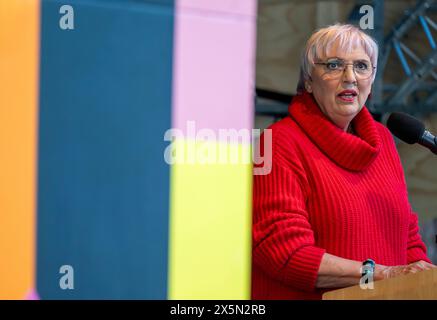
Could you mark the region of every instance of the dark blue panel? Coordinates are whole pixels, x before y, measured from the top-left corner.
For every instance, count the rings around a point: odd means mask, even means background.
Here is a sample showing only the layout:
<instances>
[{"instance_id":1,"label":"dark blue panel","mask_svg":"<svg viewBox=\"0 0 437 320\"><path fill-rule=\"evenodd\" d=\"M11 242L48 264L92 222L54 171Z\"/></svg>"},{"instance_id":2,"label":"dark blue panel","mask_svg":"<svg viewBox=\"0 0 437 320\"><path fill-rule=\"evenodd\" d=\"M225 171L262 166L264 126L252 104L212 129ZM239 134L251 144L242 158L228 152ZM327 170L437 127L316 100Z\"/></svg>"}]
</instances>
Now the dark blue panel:
<instances>
[{"instance_id":1,"label":"dark blue panel","mask_svg":"<svg viewBox=\"0 0 437 320\"><path fill-rule=\"evenodd\" d=\"M38 182L37 288L42 299L167 299L167 270L169 195L169 168L163 159L163 151L167 145L163 139L164 131L171 127L172 58L174 9L173 1L81 0L68 2L74 9L74 30L62 30L59 26L59 9L66 1L46 1L42 0ZM62 290L59 285L61 265L71 265L74 269L74 290Z\"/></svg>"}]
</instances>

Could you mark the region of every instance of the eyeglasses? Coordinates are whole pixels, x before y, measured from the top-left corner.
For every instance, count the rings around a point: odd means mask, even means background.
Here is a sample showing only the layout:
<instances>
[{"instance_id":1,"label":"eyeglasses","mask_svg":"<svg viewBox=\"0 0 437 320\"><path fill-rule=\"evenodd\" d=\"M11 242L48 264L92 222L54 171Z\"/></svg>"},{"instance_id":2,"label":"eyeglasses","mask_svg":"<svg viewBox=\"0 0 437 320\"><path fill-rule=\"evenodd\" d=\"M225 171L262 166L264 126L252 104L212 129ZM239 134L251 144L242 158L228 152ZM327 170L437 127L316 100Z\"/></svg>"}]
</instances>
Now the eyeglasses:
<instances>
[{"instance_id":1,"label":"eyeglasses","mask_svg":"<svg viewBox=\"0 0 437 320\"><path fill-rule=\"evenodd\" d=\"M330 59L326 62L316 62L315 65L323 65L327 75L333 78L336 78L341 76L348 65L352 65L354 73L358 81L359 80L365 80L369 78L373 75L375 69L369 61L363 60L354 61L353 63L345 63L345 61L341 59Z\"/></svg>"}]
</instances>

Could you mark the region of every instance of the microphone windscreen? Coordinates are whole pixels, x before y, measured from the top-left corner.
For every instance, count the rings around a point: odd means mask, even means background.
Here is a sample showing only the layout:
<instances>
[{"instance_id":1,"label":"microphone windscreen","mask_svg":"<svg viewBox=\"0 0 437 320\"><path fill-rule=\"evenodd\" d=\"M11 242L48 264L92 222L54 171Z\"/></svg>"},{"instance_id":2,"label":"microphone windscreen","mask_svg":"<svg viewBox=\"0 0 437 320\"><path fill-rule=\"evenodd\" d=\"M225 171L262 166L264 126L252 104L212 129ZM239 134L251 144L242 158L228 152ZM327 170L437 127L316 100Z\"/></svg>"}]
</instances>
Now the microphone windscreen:
<instances>
[{"instance_id":1,"label":"microphone windscreen","mask_svg":"<svg viewBox=\"0 0 437 320\"><path fill-rule=\"evenodd\" d=\"M421 138L425 130L423 123L417 119L405 113L399 112L393 112L389 117L387 121L387 126L390 131L397 137L407 143L412 144L417 143Z\"/></svg>"}]
</instances>

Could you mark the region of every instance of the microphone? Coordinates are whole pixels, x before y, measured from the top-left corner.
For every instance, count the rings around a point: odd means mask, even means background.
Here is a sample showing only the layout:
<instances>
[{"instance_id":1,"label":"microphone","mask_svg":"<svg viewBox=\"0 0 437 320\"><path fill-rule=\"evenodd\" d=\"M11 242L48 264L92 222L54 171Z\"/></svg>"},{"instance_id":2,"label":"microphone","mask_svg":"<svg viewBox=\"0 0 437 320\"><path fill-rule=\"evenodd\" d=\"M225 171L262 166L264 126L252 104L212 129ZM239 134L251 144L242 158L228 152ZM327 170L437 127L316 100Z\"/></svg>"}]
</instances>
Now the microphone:
<instances>
[{"instance_id":1,"label":"microphone","mask_svg":"<svg viewBox=\"0 0 437 320\"><path fill-rule=\"evenodd\" d=\"M437 154L437 137L427 130L425 128L423 123L417 119L405 113L399 112L392 112L387 121L387 126L390 131L397 137L403 141L409 144L419 143L421 145L426 147L431 150L435 154Z\"/></svg>"}]
</instances>

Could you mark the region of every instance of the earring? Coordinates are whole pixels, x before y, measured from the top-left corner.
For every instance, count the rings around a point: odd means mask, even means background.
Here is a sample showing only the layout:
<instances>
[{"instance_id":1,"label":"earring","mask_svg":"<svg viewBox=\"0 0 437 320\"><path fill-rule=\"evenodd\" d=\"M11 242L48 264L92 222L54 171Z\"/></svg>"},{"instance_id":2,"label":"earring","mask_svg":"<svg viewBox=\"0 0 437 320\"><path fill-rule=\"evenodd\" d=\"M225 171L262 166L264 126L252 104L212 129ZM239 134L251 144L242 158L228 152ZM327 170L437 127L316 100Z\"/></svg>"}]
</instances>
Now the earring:
<instances>
[{"instance_id":1,"label":"earring","mask_svg":"<svg viewBox=\"0 0 437 320\"><path fill-rule=\"evenodd\" d=\"M310 85L306 84L305 85L306 91L310 93L311 93L312 90Z\"/></svg>"}]
</instances>

